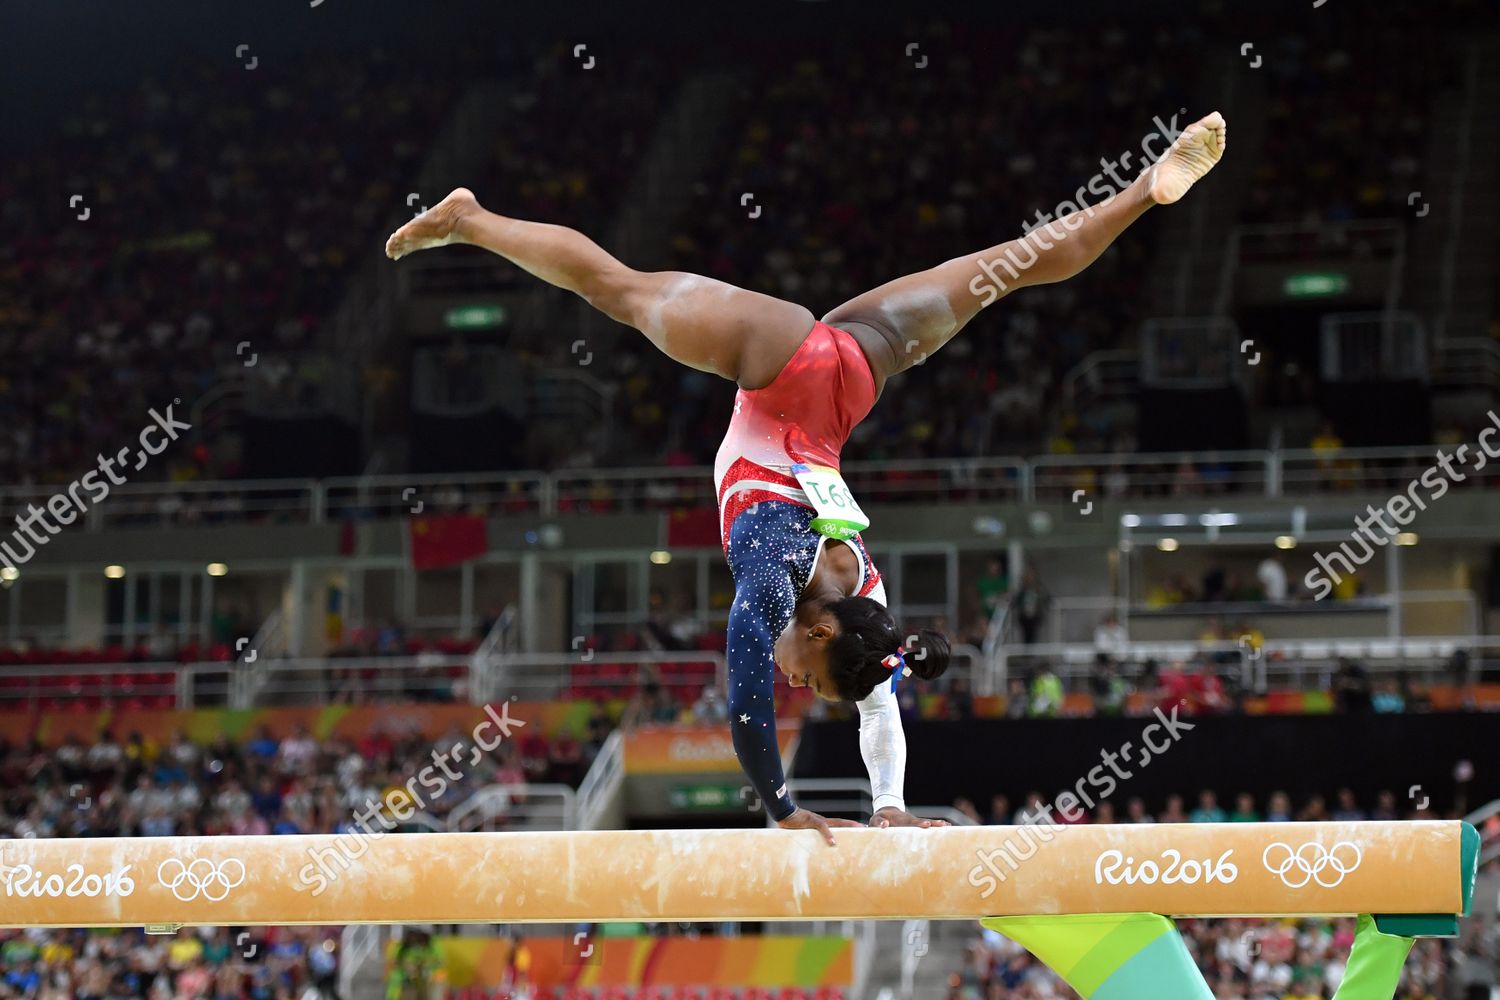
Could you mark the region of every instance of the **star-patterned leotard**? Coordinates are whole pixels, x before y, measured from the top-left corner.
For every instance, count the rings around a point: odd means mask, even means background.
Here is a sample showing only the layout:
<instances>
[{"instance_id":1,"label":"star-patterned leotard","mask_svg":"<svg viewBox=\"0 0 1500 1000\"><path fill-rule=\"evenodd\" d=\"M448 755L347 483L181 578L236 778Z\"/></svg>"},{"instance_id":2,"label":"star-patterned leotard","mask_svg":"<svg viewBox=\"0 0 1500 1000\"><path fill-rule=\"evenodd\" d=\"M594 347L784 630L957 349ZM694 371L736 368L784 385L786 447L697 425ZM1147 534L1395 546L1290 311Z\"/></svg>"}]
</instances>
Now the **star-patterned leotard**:
<instances>
[{"instance_id":1,"label":"star-patterned leotard","mask_svg":"<svg viewBox=\"0 0 1500 1000\"><path fill-rule=\"evenodd\" d=\"M850 334L819 322L776 378L766 388L738 391L732 419L715 461L722 541L737 590L727 625L728 707L736 755L773 818L784 819L797 809L787 789L775 733L774 683L777 671L773 653L775 640L791 619L797 600L814 574L826 537L810 529L814 510L790 470L797 461L838 468L840 447L875 403L875 382L861 348ZM893 687L882 683L859 703L861 751L871 778L874 808L903 808L905 742ZM859 558L860 581L855 593L885 603L884 586L859 536L845 542Z\"/></svg>"}]
</instances>

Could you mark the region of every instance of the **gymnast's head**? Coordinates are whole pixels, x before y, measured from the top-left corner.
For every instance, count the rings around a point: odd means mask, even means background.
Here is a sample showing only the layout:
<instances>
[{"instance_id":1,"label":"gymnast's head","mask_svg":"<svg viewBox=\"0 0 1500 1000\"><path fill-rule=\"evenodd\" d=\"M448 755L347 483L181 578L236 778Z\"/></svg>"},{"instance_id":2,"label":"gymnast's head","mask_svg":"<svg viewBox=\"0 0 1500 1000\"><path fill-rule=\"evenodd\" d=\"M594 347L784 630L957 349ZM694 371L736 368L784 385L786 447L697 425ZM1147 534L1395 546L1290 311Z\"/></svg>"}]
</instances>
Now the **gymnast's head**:
<instances>
[{"instance_id":1,"label":"gymnast's head","mask_svg":"<svg viewBox=\"0 0 1500 1000\"><path fill-rule=\"evenodd\" d=\"M868 597L846 597L823 604L812 621L794 616L775 643L775 660L792 687L809 687L824 700L862 700L878 685L891 679L893 669L902 670L902 662L914 678L933 679L945 672L950 658L950 644L943 634L926 628L903 636L886 607Z\"/></svg>"}]
</instances>

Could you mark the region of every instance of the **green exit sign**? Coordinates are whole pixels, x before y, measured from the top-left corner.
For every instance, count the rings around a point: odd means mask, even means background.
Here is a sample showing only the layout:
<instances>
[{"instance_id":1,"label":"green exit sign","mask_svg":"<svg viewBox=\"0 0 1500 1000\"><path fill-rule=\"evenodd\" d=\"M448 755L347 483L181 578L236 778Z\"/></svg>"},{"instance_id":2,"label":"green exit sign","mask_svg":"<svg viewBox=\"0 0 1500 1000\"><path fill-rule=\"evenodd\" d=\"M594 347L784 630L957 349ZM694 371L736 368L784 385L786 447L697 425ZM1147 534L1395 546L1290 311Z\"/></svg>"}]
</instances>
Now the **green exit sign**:
<instances>
[{"instance_id":1,"label":"green exit sign","mask_svg":"<svg viewBox=\"0 0 1500 1000\"><path fill-rule=\"evenodd\" d=\"M670 792L670 804L676 810L734 811L740 808L745 808L747 800L740 800L740 786L721 784L698 784L673 787Z\"/></svg>"},{"instance_id":2,"label":"green exit sign","mask_svg":"<svg viewBox=\"0 0 1500 1000\"><path fill-rule=\"evenodd\" d=\"M450 309L445 313L444 320L445 326L450 329L489 329L498 327L504 324L506 317L506 310L500 305L470 305Z\"/></svg>"},{"instance_id":3,"label":"green exit sign","mask_svg":"<svg viewBox=\"0 0 1500 1000\"><path fill-rule=\"evenodd\" d=\"M1350 282L1346 274L1335 272L1310 272L1289 275L1284 281L1283 287L1285 295L1294 298L1327 297L1341 294L1347 291Z\"/></svg>"}]
</instances>

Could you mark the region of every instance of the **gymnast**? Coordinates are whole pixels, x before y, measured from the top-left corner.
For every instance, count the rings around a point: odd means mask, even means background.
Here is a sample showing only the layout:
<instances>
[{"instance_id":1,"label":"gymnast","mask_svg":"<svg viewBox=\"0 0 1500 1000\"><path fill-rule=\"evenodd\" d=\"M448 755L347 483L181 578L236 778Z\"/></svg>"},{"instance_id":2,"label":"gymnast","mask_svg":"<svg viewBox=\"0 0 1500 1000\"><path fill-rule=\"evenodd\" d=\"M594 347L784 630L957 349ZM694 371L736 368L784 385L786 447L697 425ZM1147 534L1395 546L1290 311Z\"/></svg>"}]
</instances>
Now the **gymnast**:
<instances>
[{"instance_id":1,"label":"gymnast","mask_svg":"<svg viewBox=\"0 0 1500 1000\"><path fill-rule=\"evenodd\" d=\"M775 733L774 684L777 668L793 687L809 687L819 698L858 702L860 750L870 775L875 826L944 824L908 814L904 799L905 743L894 690L901 676L935 679L948 665L949 642L934 630L901 631L886 608L884 587L859 534L869 522L838 474L840 448L893 376L932 356L982 310L1017 288L1065 280L1083 270L1152 205L1175 203L1218 162L1226 147L1227 126L1217 111L1184 129L1167 151L1120 192L1004 243L886 283L839 306L819 320L802 306L690 273L633 271L579 232L564 227L503 217L483 209L469 190L461 187L390 235L385 250L391 258L451 244L468 244L496 253L546 282L573 292L615 320L643 332L660 351L690 367L732 379L740 388L715 464L722 544L737 587L727 634L728 704L734 749L766 808L783 829L816 829L833 845L832 827L861 825L799 809L788 792Z\"/></svg>"}]
</instances>

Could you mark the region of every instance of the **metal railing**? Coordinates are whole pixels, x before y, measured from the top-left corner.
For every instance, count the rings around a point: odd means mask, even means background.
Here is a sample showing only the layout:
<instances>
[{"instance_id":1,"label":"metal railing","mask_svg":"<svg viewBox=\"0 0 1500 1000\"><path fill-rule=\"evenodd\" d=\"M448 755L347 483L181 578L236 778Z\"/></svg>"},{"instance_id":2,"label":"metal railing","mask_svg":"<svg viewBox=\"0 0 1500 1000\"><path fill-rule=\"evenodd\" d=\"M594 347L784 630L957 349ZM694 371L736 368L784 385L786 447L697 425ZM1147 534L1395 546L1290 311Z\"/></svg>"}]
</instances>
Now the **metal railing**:
<instances>
[{"instance_id":1,"label":"metal railing","mask_svg":"<svg viewBox=\"0 0 1500 1000\"><path fill-rule=\"evenodd\" d=\"M682 685L716 685L722 692L727 684L727 668L723 654L713 651L675 651L609 652L589 650L579 653L523 653L493 654L484 675L487 679L487 689L471 693L480 701L496 701L515 693L533 700L558 697L571 686L624 690L640 683L640 670L668 664L701 665L699 669L680 673L658 672L658 680L663 686ZM606 665L622 669L617 672L603 670Z\"/></svg>"},{"instance_id":2,"label":"metal railing","mask_svg":"<svg viewBox=\"0 0 1500 1000\"><path fill-rule=\"evenodd\" d=\"M1048 641L1055 643L1077 643L1091 638L1096 625L1107 615L1113 614L1123 624L1131 615L1144 612L1156 617L1178 615L1206 620L1219 617L1251 620L1263 612L1308 614L1343 613L1353 606L1350 601L1325 604L1308 600L1275 602L1263 601L1202 601L1155 607L1129 601L1121 597L1103 596L1095 597L1056 597L1047 602L1045 632ZM1391 628L1385 638L1419 638L1409 633L1407 613L1416 606L1434 608L1428 616L1439 624L1428 624L1429 633L1441 635L1478 634L1481 629L1481 610L1478 598L1471 590L1406 590L1361 597L1357 606L1373 613L1386 612ZM989 651L1005 643L997 642L986 647ZM992 629L998 624L992 619Z\"/></svg>"},{"instance_id":3,"label":"metal railing","mask_svg":"<svg viewBox=\"0 0 1500 1000\"><path fill-rule=\"evenodd\" d=\"M118 664L43 664L11 665L0 668L0 711L38 711L48 701L94 696L104 702L140 701L145 704L165 702L180 707L192 707L202 701L203 688L217 689L221 697L219 704L226 704L233 664L222 662L185 664L174 662L138 662Z\"/></svg>"},{"instance_id":4,"label":"metal railing","mask_svg":"<svg viewBox=\"0 0 1500 1000\"><path fill-rule=\"evenodd\" d=\"M200 661L196 662L159 662L31 664L0 666L0 710L36 711L51 700L97 699L102 706L136 701L146 706L186 708L213 706L233 707L233 700L247 689L239 675L248 669L243 662ZM253 699L237 707L248 708L270 703L289 704L322 701L466 700L469 657L427 654L418 656L293 658L257 662Z\"/></svg>"},{"instance_id":5,"label":"metal railing","mask_svg":"<svg viewBox=\"0 0 1500 1000\"><path fill-rule=\"evenodd\" d=\"M446 655L434 652L408 656L372 656L276 659L256 664L259 674L255 694L255 704L340 700L368 702L416 699L443 701L468 700L468 680L471 664L468 655ZM198 696L217 694L217 689L199 687Z\"/></svg>"},{"instance_id":6,"label":"metal railing","mask_svg":"<svg viewBox=\"0 0 1500 1000\"><path fill-rule=\"evenodd\" d=\"M577 791L577 829L594 830L600 829L623 785L625 776L623 733L617 728L609 734Z\"/></svg>"},{"instance_id":7,"label":"metal railing","mask_svg":"<svg viewBox=\"0 0 1500 1000\"><path fill-rule=\"evenodd\" d=\"M514 651L519 646L517 633L518 609L512 604L505 607L481 642L470 656L470 697L477 703L481 701L480 693L495 689L494 669L496 664L504 662L503 658Z\"/></svg>"},{"instance_id":8,"label":"metal railing","mask_svg":"<svg viewBox=\"0 0 1500 1000\"><path fill-rule=\"evenodd\" d=\"M1471 674L1477 676L1487 662L1500 660L1500 637L1460 635L1411 638L1379 638L1361 637L1265 641L1258 652L1238 641L1177 640L1129 643L1111 656L1129 669L1153 660L1165 666L1195 662L1207 655L1233 665L1243 688L1260 692L1275 689L1328 689L1343 657L1354 660L1365 668L1373 682L1395 678L1403 672L1412 677L1436 678L1453 670L1455 653L1469 654ZM994 690L1003 691L1016 661L1045 665L1072 691L1084 688L1101 648L1090 642L1002 646L989 660L987 667Z\"/></svg>"},{"instance_id":9,"label":"metal railing","mask_svg":"<svg viewBox=\"0 0 1500 1000\"><path fill-rule=\"evenodd\" d=\"M287 632L284 626L283 611L278 608L269 615L251 639L247 648L237 651L236 669L230 673L229 703L232 708L247 708L253 705L267 678L266 665L273 659L284 656L287 651Z\"/></svg>"},{"instance_id":10,"label":"metal railing","mask_svg":"<svg viewBox=\"0 0 1500 1000\"><path fill-rule=\"evenodd\" d=\"M652 467L545 472L534 471L350 477L319 480L236 480L121 485L87 513L87 529L243 523L316 523L403 517L418 513L549 516L569 512L624 513L715 503L712 469ZM847 463L842 470L852 489L865 504L983 502L1062 503L1080 487L1107 501L1173 497L1252 496L1401 489L1435 464L1440 445L1408 447L1053 455L1025 459L1015 456ZM27 503L43 505L58 490L35 487L0 487L0 518L24 512ZM1449 484L1455 489L1474 488L1479 478Z\"/></svg>"},{"instance_id":11,"label":"metal railing","mask_svg":"<svg viewBox=\"0 0 1500 1000\"><path fill-rule=\"evenodd\" d=\"M1500 637L1456 634L1400 637L1339 637L1265 641L1258 656L1241 641L1170 640L1131 642L1109 652L1128 668L1153 660L1165 664L1195 661L1207 654L1234 663L1242 685L1252 690L1327 688L1341 658L1358 659L1375 679L1403 672L1432 679L1454 670L1458 652L1469 656L1473 676L1500 661ZM103 708L126 704L183 709L229 705L243 663L217 661L10 665L0 668L0 711L40 711L59 703L91 699ZM255 704L245 705L426 700L450 702L494 700L510 691L489 691L484 699L470 697L470 657L429 654L412 657L291 658L267 661ZM1002 643L987 655L974 647L959 645L953 651L961 661L940 683L967 675L974 693L1003 693L1015 664L1046 665L1070 688L1079 689L1092 671L1100 647L1092 642L1050 642L1027 645ZM559 698L572 685L571 666L588 662L577 655L547 654L507 657L523 667L511 685L530 699ZM601 654L600 662L645 666L667 662L704 664L702 672L663 675L662 685L714 685L723 691L725 664L721 653ZM581 786L579 810L585 825L598 818L622 773L608 743ZM637 670L611 676L590 676L587 686L624 689L640 683ZM830 791L815 782L804 782L807 790Z\"/></svg>"},{"instance_id":12,"label":"metal railing","mask_svg":"<svg viewBox=\"0 0 1500 1000\"><path fill-rule=\"evenodd\" d=\"M1492 393L1500 391L1500 343L1487 338L1475 337L1459 337L1439 341L1434 359L1433 386L1444 389L1468 389L1477 388Z\"/></svg>"},{"instance_id":13,"label":"metal railing","mask_svg":"<svg viewBox=\"0 0 1500 1000\"><path fill-rule=\"evenodd\" d=\"M856 778L802 778L788 777L787 782L789 791L800 807L825 815L854 815L868 818L873 812L873 801L869 781ZM976 825L972 818L951 806L910 806L909 811L924 818L943 819L956 826ZM775 825L768 815L768 825Z\"/></svg>"},{"instance_id":14,"label":"metal railing","mask_svg":"<svg viewBox=\"0 0 1500 1000\"><path fill-rule=\"evenodd\" d=\"M578 830L578 796L570 786L563 784L538 783L487 784L453 809L446 818L446 830L467 832L523 829L530 830Z\"/></svg>"}]
</instances>

